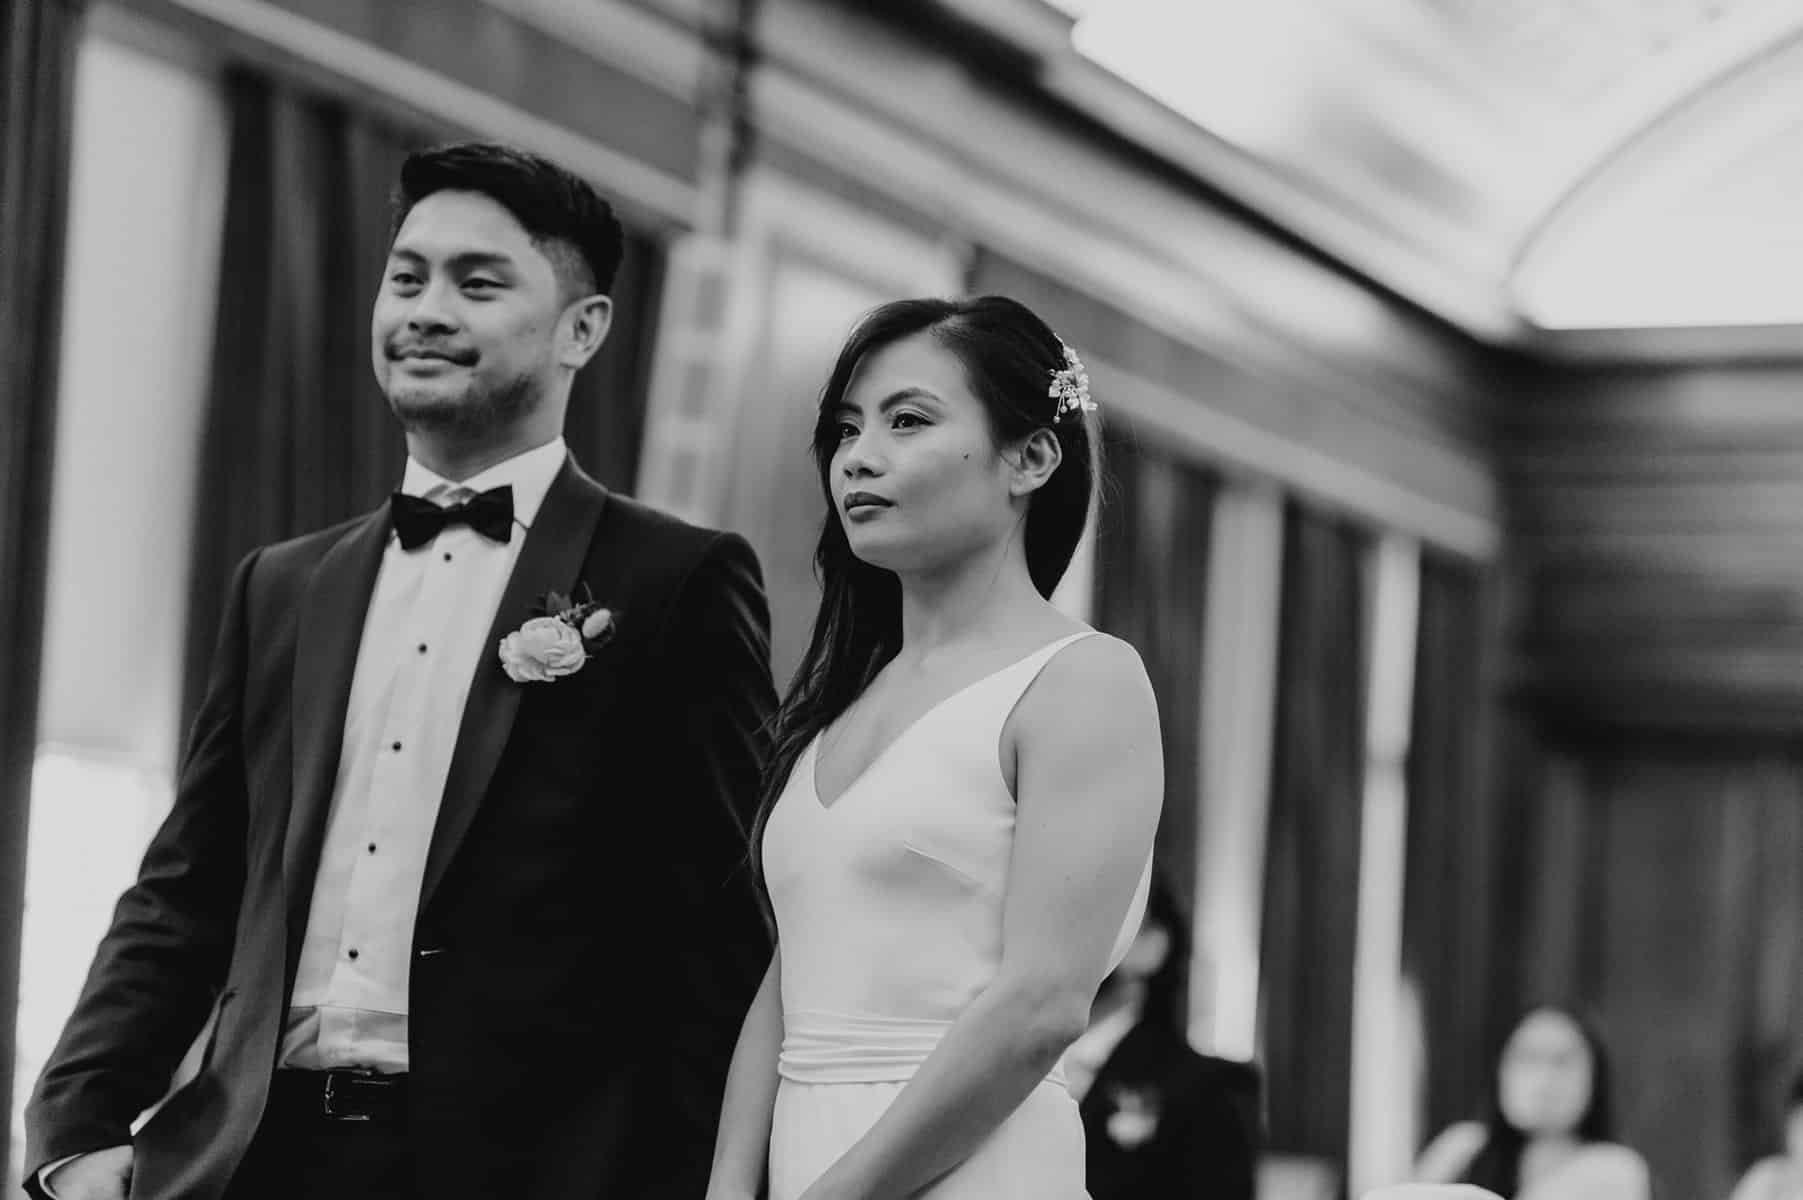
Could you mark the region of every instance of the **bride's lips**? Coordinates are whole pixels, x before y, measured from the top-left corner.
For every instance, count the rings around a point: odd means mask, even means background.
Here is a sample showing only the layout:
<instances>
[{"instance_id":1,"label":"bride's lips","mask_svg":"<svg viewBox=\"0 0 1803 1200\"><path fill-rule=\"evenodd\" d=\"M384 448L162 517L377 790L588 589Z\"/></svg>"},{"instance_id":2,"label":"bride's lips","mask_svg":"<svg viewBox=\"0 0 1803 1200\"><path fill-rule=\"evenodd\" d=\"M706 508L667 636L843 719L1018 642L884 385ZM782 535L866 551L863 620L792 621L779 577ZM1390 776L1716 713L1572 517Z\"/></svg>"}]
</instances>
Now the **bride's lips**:
<instances>
[{"instance_id":1,"label":"bride's lips","mask_svg":"<svg viewBox=\"0 0 1803 1200\"><path fill-rule=\"evenodd\" d=\"M841 504L848 518L863 518L873 516L885 509L893 506L893 502L883 497L869 492L855 491L846 494L842 499Z\"/></svg>"}]
</instances>

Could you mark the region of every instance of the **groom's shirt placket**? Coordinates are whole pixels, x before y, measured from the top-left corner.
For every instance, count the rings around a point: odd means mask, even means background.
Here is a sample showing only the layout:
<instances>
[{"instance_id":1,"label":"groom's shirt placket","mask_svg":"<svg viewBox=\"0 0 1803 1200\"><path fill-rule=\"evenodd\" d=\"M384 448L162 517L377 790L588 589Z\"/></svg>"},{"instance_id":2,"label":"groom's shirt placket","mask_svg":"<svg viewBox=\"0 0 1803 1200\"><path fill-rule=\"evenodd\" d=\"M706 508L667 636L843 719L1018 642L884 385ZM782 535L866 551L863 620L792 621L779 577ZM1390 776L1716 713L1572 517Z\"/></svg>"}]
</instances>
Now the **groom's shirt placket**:
<instances>
[{"instance_id":1,"label":"groom's shirt placket","mask_svg":"<svg viewBox=\"0 0 1803 1200\"><path fill-rule=\"evenodd\" d=\"M496 653L487 638L500 598L529 528L567 454L561 438L454 485L409 460L401 491L447 505L490 487L512 486L516 524L505 545L461 525L447 527L430 542L408 552L392 534L378 572L363 629L346 714L341 754L281 1055L282 1066L314 1069L355 1066L390 1072L407 1070L408 984L412 938L425 862L472 676L482 655Z\"/></svg>"}]
</instances>

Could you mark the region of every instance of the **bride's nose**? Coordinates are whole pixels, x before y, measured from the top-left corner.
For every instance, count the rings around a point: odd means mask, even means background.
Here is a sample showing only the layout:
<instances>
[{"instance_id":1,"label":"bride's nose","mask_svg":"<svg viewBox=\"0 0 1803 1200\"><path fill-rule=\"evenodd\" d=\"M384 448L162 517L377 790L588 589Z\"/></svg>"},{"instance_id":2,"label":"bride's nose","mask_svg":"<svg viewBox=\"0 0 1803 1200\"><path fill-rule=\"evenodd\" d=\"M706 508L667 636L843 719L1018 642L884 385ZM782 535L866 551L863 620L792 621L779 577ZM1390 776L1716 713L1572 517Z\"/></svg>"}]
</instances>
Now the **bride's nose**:
<instances>
[{"instance_id":1,"label":"bride's nose","mask_svg":"<svg viewBox=\"0 0 1803 1200\"><path fill-rule=\"evenodd\" d=\"M886 462L879 447L868 436L861 436L853 441L841 455L840 468L846 478L855 478L879 475L886 469Z\"/></svg>"}]
</instances>

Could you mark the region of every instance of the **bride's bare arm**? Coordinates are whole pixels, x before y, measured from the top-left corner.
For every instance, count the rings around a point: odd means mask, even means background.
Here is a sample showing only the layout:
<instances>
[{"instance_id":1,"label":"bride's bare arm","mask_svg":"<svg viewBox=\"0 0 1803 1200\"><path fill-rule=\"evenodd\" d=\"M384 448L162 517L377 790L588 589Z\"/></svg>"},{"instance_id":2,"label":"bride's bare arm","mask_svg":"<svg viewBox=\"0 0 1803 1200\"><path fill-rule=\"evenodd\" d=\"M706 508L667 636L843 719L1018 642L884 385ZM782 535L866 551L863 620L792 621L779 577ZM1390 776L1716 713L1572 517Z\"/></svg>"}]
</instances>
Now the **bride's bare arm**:
<instances>
[{"instance_id":1,"label":"bride's bare arm","mask_svg":"<svg viewBox=\"0 0 1803 1200\"><path fill-rule=\"evenodd\" d=\"M1162 761L1156 707L1143 667L1130 646L1111 638L1091 636L1055 655L1009 718L1017 753L1015 837L1004 904L1002 961L996 980L963 1012L876 1124L807 1191L805 1200L891 1200L909 1196L961 1162L1022 1103L1086 1026L1088 1012L1150 855L1162 797Z\"/></svg>"},{"instance_id":2,"label":"bride's bare arm","mask_svg":"<svg viewBox=\"0 0 1803 1200\"><path fill-rule=\"evenodd\" d=\"M784 1032L780 992L780 951L778 947L744 1019L729 1070L707 1194L708 1200L753 1200L760 1192L765 1174L777 1086L777 1061Z\"/></svg>"}]
</instances>

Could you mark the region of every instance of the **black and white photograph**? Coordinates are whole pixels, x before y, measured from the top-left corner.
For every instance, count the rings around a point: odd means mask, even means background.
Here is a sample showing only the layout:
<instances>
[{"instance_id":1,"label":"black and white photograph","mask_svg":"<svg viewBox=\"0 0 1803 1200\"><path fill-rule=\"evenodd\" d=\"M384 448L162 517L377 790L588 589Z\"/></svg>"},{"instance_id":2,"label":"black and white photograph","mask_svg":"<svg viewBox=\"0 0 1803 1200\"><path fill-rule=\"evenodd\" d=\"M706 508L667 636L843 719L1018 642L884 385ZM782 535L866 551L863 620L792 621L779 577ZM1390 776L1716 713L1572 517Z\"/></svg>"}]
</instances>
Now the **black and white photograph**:
<instances>
[{"instance_id":1,"label":"black and white photograph","mask_svg":"<svg viewBox=\"0 0 1803 1200\"><path fill-rule=\"evenodd\" d=\"M1796 0L0 0L0 1097L0 1196L75 1200L1803 1200L1803 4Z\"/></svg>"}]
</instances>

